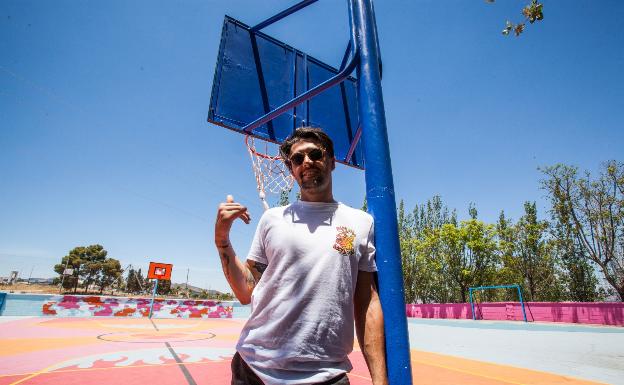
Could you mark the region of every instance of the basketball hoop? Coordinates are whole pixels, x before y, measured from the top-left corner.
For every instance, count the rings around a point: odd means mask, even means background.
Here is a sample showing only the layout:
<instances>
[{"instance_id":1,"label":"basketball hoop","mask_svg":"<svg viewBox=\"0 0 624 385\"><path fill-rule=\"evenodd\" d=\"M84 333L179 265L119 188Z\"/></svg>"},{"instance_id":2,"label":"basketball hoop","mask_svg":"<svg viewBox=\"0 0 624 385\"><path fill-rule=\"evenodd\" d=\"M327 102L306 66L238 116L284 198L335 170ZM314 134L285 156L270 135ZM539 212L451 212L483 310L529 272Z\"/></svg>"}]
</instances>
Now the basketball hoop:
<instances>
[{"instance_id":1,"label":"basketball hoop","mask_svg":"<svg viewBox=\"0 0 624 385\"><path fill-rule=\"evenodd\" d=\"M284 191L291 191L294 181L290 171L279 154L272 156L268 154L268 145L266 142L264 152L257 150L255 144L255 140L251 135L246 135L245 142L252 162L252 166L256 180L259 193L259 197L265 210L269 210L269 206L266 200L266 192L278 194Z\"/></svg>"}]
</instances>

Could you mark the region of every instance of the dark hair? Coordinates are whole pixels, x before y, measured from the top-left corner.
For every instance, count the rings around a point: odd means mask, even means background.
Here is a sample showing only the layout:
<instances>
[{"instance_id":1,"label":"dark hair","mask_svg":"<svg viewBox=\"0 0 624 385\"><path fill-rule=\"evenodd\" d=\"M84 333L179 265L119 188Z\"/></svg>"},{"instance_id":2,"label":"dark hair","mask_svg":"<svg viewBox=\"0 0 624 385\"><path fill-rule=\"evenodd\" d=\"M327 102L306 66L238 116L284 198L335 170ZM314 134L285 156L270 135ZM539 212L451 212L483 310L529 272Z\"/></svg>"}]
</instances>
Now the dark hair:
<instances>
[{"instance_id":1,"label":"dark hair","mask_svg":"<svg viewBox=\"0 0 624 385\"><path fill-rule=\"evenodd\" d=\"M296 143L302 140L312 142L322 147L330 158L334 158L333 142L326 133L319 128L313 127L299 127L280 145L279 151L281 156L287 163L290 155L291 147Z\"/></svg>"}]
</instances>

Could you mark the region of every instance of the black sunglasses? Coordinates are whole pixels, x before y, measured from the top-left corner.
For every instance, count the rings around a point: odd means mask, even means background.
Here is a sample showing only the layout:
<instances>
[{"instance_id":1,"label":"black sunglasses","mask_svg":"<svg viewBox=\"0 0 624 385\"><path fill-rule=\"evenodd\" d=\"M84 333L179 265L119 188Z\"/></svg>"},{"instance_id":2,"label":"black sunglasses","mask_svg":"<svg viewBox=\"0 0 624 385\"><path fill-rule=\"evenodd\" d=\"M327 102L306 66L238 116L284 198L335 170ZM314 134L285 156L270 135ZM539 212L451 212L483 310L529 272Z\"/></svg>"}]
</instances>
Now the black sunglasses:
<instances>
[{"instance_id":1,"label":"black sunglasses","mask_svg":"<svg viewBox=\"0 0 624 385\"><path fill-rule=\"evenodd\" d=\"M290 163L296 166L300 166L304 161L306 156L312 161L318 161L322 159L324 155L324 151L320 149L313 149L308 152L299 152L292 155L289 159Z\"/></svg>"}]
</instances>

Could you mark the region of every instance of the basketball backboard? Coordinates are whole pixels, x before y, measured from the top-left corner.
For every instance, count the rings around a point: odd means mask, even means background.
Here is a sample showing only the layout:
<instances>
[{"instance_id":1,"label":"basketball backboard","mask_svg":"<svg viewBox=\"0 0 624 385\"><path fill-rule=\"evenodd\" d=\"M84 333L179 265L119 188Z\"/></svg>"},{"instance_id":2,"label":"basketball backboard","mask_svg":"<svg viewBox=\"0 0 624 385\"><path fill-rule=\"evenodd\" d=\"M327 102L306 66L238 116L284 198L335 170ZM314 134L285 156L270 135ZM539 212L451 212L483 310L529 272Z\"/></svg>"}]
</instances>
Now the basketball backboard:
<instances>
[{"instance_id":1,"label":"basketball backboard","mask_svg":"<svg viewBox=\"0 0 624 385\"><path fill-rule=\"evenodd\" d=\"M172 271L172 264L161 263L155 262L150 262L147 278L149 279L166 280L170 280Z\"/></svg>"},{"instance_id":2,"label":"basketball backboard","mask_svg":"<svg viewBox=\"0 0 624 385\"><path fill-rule=\"evenodd\" d=\"M338 74L339 70L259 31L252 32L251 28L238 20L226 16L224 21L209 110L208 121L242 133L245 126L274 109ZM357 140L358 117L356 93L356 80L349 76L344 82L327 90L269 122L253 130L250 134L257 138L279 144L290 135L295 128L302 126L320 127L333 139L336 161L359 168L365 168L361 147ZM349 153L354 142L355 146L349 158Z\"/></svg>"}]
</instances>

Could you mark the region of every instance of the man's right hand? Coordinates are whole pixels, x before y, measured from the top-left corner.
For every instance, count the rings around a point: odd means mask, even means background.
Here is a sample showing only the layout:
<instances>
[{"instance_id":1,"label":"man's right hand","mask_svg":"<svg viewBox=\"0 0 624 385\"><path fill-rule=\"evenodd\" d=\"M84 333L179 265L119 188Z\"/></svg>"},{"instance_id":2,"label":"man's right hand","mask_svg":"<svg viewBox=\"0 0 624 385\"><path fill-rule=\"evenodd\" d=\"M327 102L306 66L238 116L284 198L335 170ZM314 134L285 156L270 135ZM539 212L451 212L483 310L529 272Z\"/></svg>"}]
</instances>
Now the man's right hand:
<instances>
[{"instance_id":1,"label":"man's right hand","mask_svg":"<svg viewBox=\"0 0 624 385\"><path fill-rule=\"evenodd\" d=\"M239 218L247 224L250 224L251 218L246 207L240 204L235 202L232 195L227 195L226 202L219 204L215 226L215 242L218 247L229 245L229 234L232 224L235 219Z\"/></svg>"}]
</instances>

